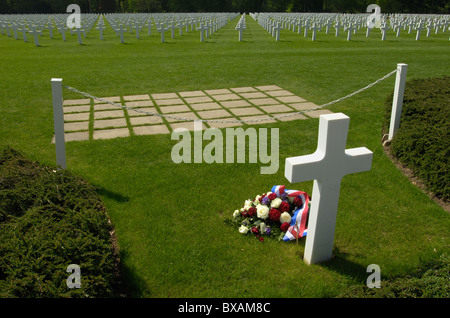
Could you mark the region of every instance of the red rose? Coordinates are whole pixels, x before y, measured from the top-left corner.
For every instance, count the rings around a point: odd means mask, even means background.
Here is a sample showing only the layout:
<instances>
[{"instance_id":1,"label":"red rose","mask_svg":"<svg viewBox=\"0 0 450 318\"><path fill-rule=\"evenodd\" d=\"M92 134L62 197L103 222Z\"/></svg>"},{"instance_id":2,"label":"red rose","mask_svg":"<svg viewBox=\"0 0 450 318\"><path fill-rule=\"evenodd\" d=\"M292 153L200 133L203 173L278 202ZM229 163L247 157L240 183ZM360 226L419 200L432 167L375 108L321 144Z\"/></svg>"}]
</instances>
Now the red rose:
<instances>
[{"instance_id":1,"label":"red rose","mask_svg":"<svg viewBox=\"0 0 450 318\"><path fill-rule=\"evenodd\" d=\"M294 202L295 206L300 207L303 205L303 202L301 198L299 197L295 197Z\"/></svg>"},{"instance_id":2,"label":"red rose","mask_svg":"<svg viewBox=\"0 0 450 318\"><path fill-rule=\"evenodd\" d=\"M290 225L288 222L283 223L280 227L280 230L284 232L285 232L289 229Z\"/></svg>"},{"instance_id":3,"label":"red rose","mask_svg":"<svg viewBox=\"0 0 450 318\"><path fill-rule=\"evenodd\" d=\"M288 212L290 208L288 203L284 201L280 204L279 209L279 210L282 214L282 212Z\"/></svg>"},{"instance_id":4,"label":"red rose","mask_svg":"<svg viewBox=\"0 0 450 318\"><path fill-rule=\"evenodd\" d=\"M251 230L255 235L260 233L259 232L259 231L257 227L253 227Z\"/></svg>"},{"instance_id":5,"label":"red rose","mask_svg":"<svg viewBox=\"0 0 450 318\"><path fill-rule=\"evenodd\" d=\"M281 213L278 209L272 208L271 209L269 213L269 216L270 220L275 221L273 222L278 222L280 219Z\"/></svg>"},{"instance_id":6,"label":"red rose","mask_svg":"<svg viewBox=\"0 0 450 318\"><path fill-rule=\"evenodd\" d=\"M255 207L250 207L252 208L249 208L247 212L250 217L254 217L255 216L257 211Z\"/></svg>"},{"instance_id":7,"label":"red rose","mask_svg":"<svg viewBox=\"0 0 450 318\"><path fill-rule=\"evenodd\" d=\"M264 238L260 236L258 237L259 241L262 241L260 242L264 241Z\"/></svg>"},{"instance_id":8,"label":"red rose","mask_svg":"<svg viewBox=\"0 0 450 318\"><path fill-rule=\"evenodd\" d=\"M276 197L277 199L277 197L276 193L271 193L271 195L270 193L268 197L270 200L274 200Z\"/></svg>"},{"instance_id":9,"label":"red rose","mask_svg":"<svg viewBox=\"0 0 450 318\"><path fill-rule=\"evenodd\" d=\"M248 215L247 210L245 210L241 212L242 217L246 218Z\"/></svg>"}]
</instances>

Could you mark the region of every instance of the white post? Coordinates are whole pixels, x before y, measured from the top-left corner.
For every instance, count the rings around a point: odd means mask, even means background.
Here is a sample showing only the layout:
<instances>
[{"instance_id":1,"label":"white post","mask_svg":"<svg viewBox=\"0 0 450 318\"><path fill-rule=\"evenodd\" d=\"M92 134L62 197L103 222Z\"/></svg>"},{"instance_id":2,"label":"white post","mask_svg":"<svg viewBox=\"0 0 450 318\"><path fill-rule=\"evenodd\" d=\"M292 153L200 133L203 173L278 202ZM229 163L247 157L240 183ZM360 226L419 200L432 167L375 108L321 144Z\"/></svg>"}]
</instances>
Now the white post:
<instances>
[{"instance_id":1,"label":"white post","mask_svg":"<svg viewBox=\"0 0 450 318\"><path fill-rule=\"evenodd\" d=\"M62 79L53 78L51 81L52 87L53 108L54 122L55 138L56 154L56 158L57 166L63 169L66 169L65 141L64 128L63 100L62 91Z\"/></svg>"},{"instance_id":2,"label":"white post","mask_svg":"<svg viewBox=\"0 0 450 318\"><path fill-rule=\"evenodd\" d=\"M393 136L400 125L400 121L402 109L407 71L407 64L398 63L397 68L397 72L394 93L392 108L390 125L389 132L388 140L392 140Z\"/></svg>"}]
</instances>

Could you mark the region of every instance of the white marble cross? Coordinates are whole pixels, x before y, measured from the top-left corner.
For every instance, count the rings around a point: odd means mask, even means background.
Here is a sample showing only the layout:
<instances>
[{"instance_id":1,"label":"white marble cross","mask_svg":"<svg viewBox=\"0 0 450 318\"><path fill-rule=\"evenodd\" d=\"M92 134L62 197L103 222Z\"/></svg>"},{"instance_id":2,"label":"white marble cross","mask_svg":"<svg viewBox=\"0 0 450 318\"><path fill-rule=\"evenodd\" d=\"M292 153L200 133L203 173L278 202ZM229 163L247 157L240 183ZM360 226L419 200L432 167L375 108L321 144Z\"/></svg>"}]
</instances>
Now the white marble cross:
<instances>
[{"instance_id":1,"label":"white marble cross","mask_svg":"<svg viewBox=\"0 0 450 318\"><path fill-rule=\"evenodd\" d=\"M344 31L347 31L348 32L347 37L347 41L351 41L351 37L352 31L355 31L356 30L356 26L355 25L350 23L347 27L344 27Z\"/></svg>"},{"instance_id":2,"label":"white marble cross","mask_svg":"<svg viewBox=\"0 0 450 318\"><path fill-rule=\"evenodd\" d=\"M34 41L36 46L39 46L39 42L38 35L41 35L42 33L39 29L38 31L36 26L33 26L33 29L29 31L28 32L34 36Z\"/></svg>"},{"instance_id":3,"label":"white marble cross","mask_svg":"<svg viewBox=\"0 0 450 318\"><path fill-rule=\"evenodd\" d=\"M199 30L200 32L200 41L203 42L204 42L204 31L205 31L209 28L206 26L202 23L201 22L199 27L197 27L198 32Z\"/></svg>"},{"instance_id":4,"label":"white marble cross","mask_svg":"<svg viewBox=\"0 0 450 318\"><path fill-rule=\"evenodd\" d=\"M123 45L124 41L124 32L127 30L125 26L125 29L121 23L118 27L119 28L115 30L118 35L119 35L121 39L121 42Z\"/></svg>"},{"instance_id":5,"label":"white marble cross","mask_svg":"<svg viewBox=\"0 0 450 318\"><path fill-rule=\"evenodd\" d=\"M341 180L345 175L370 170L372 162L373 153L365 147L349 149L345 150L350 118L342 113L320 115L318 143L317 150L313 154L286 159L285 176L291 183L296 183L310 180L314 180L312 196L312 201L308 224L308 233L305 246L304 261L308 264L314 264L326 261L331 259L338 205Z\"/></svg>"},{"instance_id":6,"label":"white marble cross","mask_svg":"<svg viewBox=\"0 0 450 318\"><path fill-rule=\"evenodd\" d=\"M164 43L165 41L165 32L169 30L170 29L166 28L165 24L161 24L159 28L157 28L157 31L161 33L161 42Z\"/></svg>"},{"instance_id":7,"label":"white marble cross","mask_svg":"<svg viewBox=\"0 0 450 318\"><path fill-rule=\"evenodd\" d=\"M391 29L390 28L387 24L388 23L383 23L385 24L380 27L380 28L382 35L382 39L380 40L385 41L386 37L387 30Z\"/></svg>"},{"instance_id":8,"label":"white marble cross","mask_svg":"<svg viewBox=\"0 0 450 318\"><path fill-rule=\"evenodd\" d=\"M101 40L103 40L103 31L106 29L104 25L99 23L97 27L94 29L99 30L100 41Z\"/></svg>"},{"instance_id":9,"label":"white marble cross","mask_svg":"<svg viewBox=\"0 0 450 318\"><path fill-rule=\"evenodd\" d=\"M234 29L239 31L239 36L238 38L240 43L242 41L243 37L243 31L246 30L246 26L245 23L243 23L239 22Z\"/></svg>"},{"instance_id":10,"label":"white marble cross","mask_svg":"<svg viewBox=\"0 0 450 318\"><path fill-rule=\"evenodd\" d=\"M420 21L415 28L416 32L417 31L416 36L416 40L417 42L420 38L421 30L426 29L423 26L423 25L422 21Z\"/></svg>"},{"instance_id":11,"label":"white marble cross","mask_svg":"<svg viewBox=\"0 0 450 318\"><path fill-rule=\"evenodd\" d=\"M321 30L321 28L315 24L317 23L315 22L314 22L312 27L310 27L310 31L311 29L313 33L312 34L312 41L315 41L316 37L316 32Z\"/></svg>"},{"instance_id":12,"label":"white marble cross","mask_svg":"<svg viewBox=\"0 0 450 318\"><path fill-rule=\"evenodd\" d=\"M82 45L81 34L84 33L84 30L80 28L76 27L74 31L73 32L77 33L78 39L79 46L80 45Z\"/></svg>"},{"instance_id":13,"label":"white marble cross","mask_svg":"<svg viewBox=\"0 0 450 318\"><path fill-rule=\"evenodd\" d=\"M276 41L279 41L280 39L280 31L283 29L280 23L278 21L275 27L274 25L273 29L272 27L273 34L276 38Z\"/></svg>"}]
</instances>

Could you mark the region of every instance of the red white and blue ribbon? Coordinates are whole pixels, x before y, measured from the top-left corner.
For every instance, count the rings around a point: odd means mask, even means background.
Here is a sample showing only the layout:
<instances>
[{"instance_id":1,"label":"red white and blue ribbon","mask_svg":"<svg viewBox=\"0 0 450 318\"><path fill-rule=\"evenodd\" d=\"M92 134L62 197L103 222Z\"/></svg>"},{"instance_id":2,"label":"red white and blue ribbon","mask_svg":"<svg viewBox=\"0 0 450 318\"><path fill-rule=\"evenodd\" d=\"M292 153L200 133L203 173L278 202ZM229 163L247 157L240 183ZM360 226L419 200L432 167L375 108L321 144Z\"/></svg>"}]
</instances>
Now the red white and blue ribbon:
<instances>
[{"instance_id":1,"label":"red white and blue ribbon","mask_svg":"<svg viewBox=\"0 0 450 318\"><path fill-rule=\"evenodd\" d=\"M284 186L273 186L271 192L276 193L279 198L284 192L290 197L299 197L302 201L302 206L295 211L291 219L290 226L285 235L283 239L285 241L289 241L294 240L307 235L307 231L306 224L308 216L309 206L309 198L306 192L294 190L286 190Z\"/></svg>"}]
</instances>

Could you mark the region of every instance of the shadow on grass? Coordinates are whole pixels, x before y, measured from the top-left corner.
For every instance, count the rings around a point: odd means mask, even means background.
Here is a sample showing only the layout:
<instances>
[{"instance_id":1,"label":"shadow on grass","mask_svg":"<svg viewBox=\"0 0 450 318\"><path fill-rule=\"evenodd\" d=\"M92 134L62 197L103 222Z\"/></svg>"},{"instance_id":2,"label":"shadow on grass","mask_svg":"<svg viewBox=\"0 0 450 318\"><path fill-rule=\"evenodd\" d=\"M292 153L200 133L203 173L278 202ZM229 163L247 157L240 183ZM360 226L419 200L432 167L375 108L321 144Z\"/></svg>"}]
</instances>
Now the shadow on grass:
<instances>
[{"instance_id":1,"label":"shadow on grass","mask_svg":"<svg viewBox=\"0 0 450 318\"><path fill-rule=\"evenodd\" d=\"M148 286L143 279L136 274L136 270L132 268L127 265L129 257L129 254L127 250L120 250L119 254L120 256L120 280L117 285L118 290L123 297L130 298L142 298L145 291L149 290Z\"/></svg>"},{"instance_id":2,"label":"shadow on grass","mask_svg":"<svg viewBox=\"0 0 450 318\"><path fill-rule=\"evenodd\" d=\"M124 203L129 201L129 197L124 196L120 194L97 186L96 188L97 188L96 192L101 196L105 196L120 203Z\"/></svg>"},{"instance_id":3,"label":"shadow on grass","mask_svg":"<svg viewBox=\"0 0 450 318\"><path fill-rule=\"evenodd\" d=\"M351 277L361 282L365 282L370 273L367 273L367 267L363 266L348 259L348 253L340 252L338 248L334 246L333 251L333 255L332 259L328 262L321 264L323 267L340 274L346 276Z\"/></svg>"}]
</instances>

